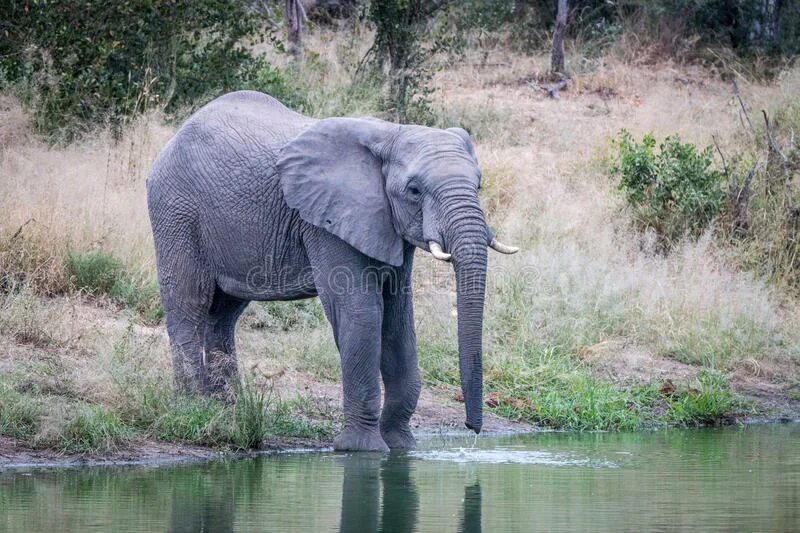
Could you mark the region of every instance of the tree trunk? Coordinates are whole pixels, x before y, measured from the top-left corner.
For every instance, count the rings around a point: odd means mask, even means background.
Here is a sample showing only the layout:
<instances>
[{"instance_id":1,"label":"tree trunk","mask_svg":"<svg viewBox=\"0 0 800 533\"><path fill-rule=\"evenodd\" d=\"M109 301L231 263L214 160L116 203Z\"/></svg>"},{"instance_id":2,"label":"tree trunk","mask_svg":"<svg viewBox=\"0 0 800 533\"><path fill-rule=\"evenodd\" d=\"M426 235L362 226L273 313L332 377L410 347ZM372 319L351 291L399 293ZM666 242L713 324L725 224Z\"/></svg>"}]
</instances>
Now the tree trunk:
<instances>
[{"instance_id":1,"label":"tree trunk","mask_svg":"<svg viewBox=\"0 0 800 533\"><path fill-rule=\"evenodd\" d=\"M296 59L302 56L303 46L302 42L303 30L303 26L308 20L301 0L285 0L285 17L288 34L288 39L289 45L288 50L292 56Z\"/></svg>"},{"instance_id":2,"label":"tree trunk","mask_svg":"<svg viewBox=\"0 0 800 533\"><path fill-rule=\"evenodd\" d=\"M558 0L558 5L555 29L553 37L552 53L551 58L551 70L550 74L553 79L562 79L568 76L566 74L563 40L567 22L568 0Z\"/></svg>"}]
</instances>

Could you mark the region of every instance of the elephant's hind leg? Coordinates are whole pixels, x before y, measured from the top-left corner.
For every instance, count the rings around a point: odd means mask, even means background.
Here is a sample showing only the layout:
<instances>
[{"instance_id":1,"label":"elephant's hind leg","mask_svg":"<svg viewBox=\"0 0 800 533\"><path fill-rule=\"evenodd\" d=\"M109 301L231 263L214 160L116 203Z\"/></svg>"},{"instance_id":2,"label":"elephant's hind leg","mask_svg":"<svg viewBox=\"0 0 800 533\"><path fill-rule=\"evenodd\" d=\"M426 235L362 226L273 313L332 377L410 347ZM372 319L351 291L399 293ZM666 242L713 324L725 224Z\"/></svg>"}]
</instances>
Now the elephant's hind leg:
<instances>
[{"instance_id":1,"label":"elephant's hind leg","mask_svg":"<svg viewBox=\"0 0 800 533\"><path fill-rule=\"evenodd\" d=\"M209 313L205 331L205 389L207 393L228 399L232 397L232 388L238 383L239 377L234 336L236 323L249 302L239 299L222 292L217 286Z\"/></svg>"},{"instance_id":2,"label":"elephant's hind leg","mask_svg":"<svg viewBox=\"0 0 800 533\"><path fill-rule=\"evenodd\" d=\"M162 298L164 302L167 328L171 346L175 383L179 393L184 394L206 394L205 362L206 358L204 351L205 332L208 315L208 307L203 300L190 302L183 302L180 306L172 304L170 297ZM211 300L210 295L207 299L209 305Z\"/></svg>"},{"instance_id":3,"label":"elephant's hind leg","mask_svg":"<svg viewBox=\"0 0 800 533\"><path fill-rule=\"evenodd\" d=\"M212 275L201 258L193 241L183 234L169 236L156 235L157 264L161 289L161 295L172 352L173 368L176 387L180 394L210 394L205 348L206 334L210 311L214 297L215 285Z\"/></svg>"}]
</instances>

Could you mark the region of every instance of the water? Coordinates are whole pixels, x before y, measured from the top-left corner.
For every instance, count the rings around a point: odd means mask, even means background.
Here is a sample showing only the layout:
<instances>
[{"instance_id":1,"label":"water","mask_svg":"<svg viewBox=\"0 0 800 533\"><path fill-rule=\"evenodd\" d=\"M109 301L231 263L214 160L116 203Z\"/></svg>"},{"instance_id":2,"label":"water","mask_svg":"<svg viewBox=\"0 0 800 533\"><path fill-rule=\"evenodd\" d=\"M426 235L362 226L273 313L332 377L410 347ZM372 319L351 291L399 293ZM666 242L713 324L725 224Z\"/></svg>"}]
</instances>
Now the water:
<instances>
[{"instance_id":1,"label":"water","mask_svg":"<svg viewBox=\"0 0 800 533\"><path fill-rule=\"evenodd\" d=\"M389 455L316 453L286 454L245 460L185 465L0 471L0 531L211 531L432 531L438 533L453 531L800 531L800 425L777 425L722 429L623 434L544 433L502 438L480 438L472 449L473 439L428 438L415 453Z\"/></svg>"}]
</instances>

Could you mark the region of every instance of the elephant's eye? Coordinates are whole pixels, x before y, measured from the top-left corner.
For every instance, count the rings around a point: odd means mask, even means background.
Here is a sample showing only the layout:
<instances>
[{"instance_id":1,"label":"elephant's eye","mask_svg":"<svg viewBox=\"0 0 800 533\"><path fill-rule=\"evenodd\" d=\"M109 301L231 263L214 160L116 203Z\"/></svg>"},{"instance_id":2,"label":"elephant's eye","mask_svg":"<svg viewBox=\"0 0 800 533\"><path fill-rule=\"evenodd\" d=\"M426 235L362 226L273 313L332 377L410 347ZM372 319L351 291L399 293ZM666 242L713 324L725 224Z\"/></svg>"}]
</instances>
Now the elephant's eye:
<instances>
[{"instance_id":1,"label":"elephant's eye","mask_svg":"<svg viewBox=\"0 0 800 533\"><path fill-rule=\"evenodd\" d=\"M416 187L414 186L410 186L408 189L409 193L414 196L418 196L420 194L420 190Z\"/></svg>"}]
</instances>

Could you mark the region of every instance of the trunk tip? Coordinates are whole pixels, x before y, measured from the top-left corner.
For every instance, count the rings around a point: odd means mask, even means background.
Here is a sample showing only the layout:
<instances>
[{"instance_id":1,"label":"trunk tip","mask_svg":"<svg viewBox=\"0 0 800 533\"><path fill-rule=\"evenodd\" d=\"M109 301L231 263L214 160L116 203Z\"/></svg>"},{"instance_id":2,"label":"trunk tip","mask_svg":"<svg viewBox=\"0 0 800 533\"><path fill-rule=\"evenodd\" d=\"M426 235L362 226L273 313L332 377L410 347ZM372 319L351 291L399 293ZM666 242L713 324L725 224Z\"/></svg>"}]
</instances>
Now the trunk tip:
<instances>
[{"instance_id":1,"label":"trunk tip","mask_svg":"<svg viewBox=\"0 0 800 533\"><path fill-rule=\"evenodd\" d=\"M476 435L480 433L482 425L481 421L476 424L470 423L470 421L465 421L465 426L469 429L475 432Z\"/></svg>"}]
</instances>

